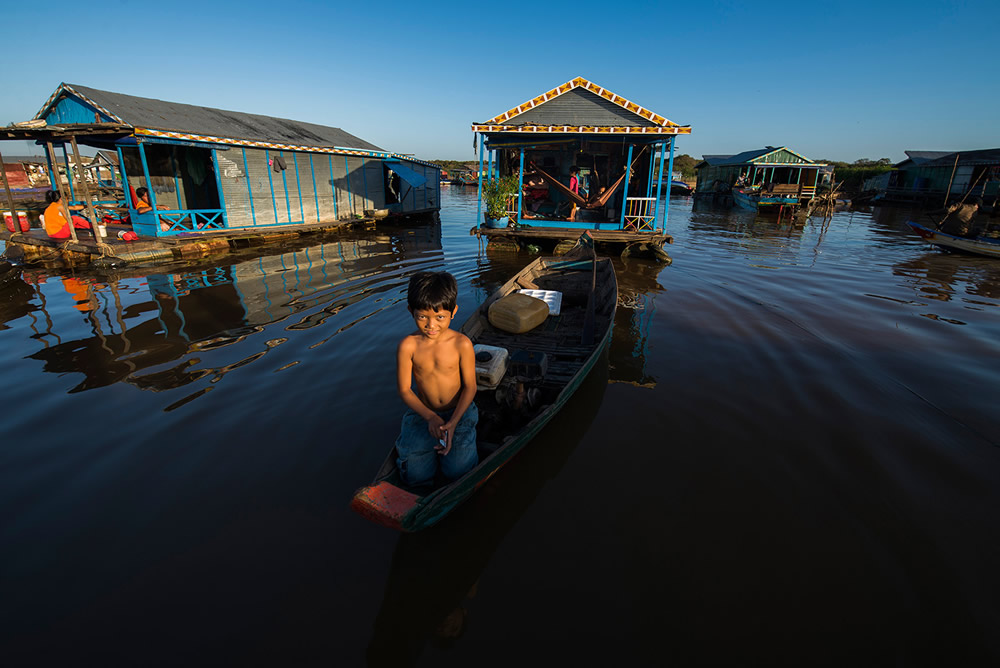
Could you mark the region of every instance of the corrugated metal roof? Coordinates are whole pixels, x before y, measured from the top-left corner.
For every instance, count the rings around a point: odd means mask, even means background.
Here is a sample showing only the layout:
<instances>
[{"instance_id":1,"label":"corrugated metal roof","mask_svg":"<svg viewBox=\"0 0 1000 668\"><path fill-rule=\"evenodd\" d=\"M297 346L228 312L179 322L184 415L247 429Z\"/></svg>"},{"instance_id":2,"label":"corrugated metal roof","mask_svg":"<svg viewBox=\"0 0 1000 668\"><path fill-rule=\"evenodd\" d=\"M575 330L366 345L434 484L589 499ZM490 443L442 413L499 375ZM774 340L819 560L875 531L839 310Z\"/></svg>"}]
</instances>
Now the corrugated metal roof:
<instances>
[{"instance_id":1,"label":"corrugated metal roof","mask_svg":"<svg viewBox=\"0 0 1000 668\"><path fill-rule=\"evenodd\" d=\"M904 151L910 160L916 164L920 164L943 157L943 156L950 155L954 156L955 152L947 151L925 151L907 150Z\"/></svg>"},{"instance_id":2,"label":"corrugated metal roof","mask_svg":"<svg viewBox=\"0 0 1000 668\"><path fill-rule=\"evenodd\" d=\"M621 126L654 127L656 124L616 104L582 88L577 88L524 112L501 124L506 125L521 125L530 124L547 125L602 126L617 127Z\"/></svg>"},{"instance_id":3,"label":"corrugated metal roof","mask_svg":"<svg viewBox=\"0 0 1000 668\"><path fill-rule=\"evenodd\" d=\"M1000 148L969 151L951 152L936 159L925 162L924 165L929 166L951 166L955 165L955 159L957 154L959 166L966 165L1000 165ZM909 151L906 151L907 155L911 155Z\"/></svg>"},{"instance_id":4,"label":"corrugated metal roof","mask_svg":"<svg viewBox=\"0 0 1000 668\"><path fill-rule=\"evenodd\" d=\"M727 163L729 159L733 157L732 155L725 155L719 154L717 155L703 155L703 160L699 167L703 164L706 164L710 166L715 166Z\"/></svg>"},{"instance_id":5,"label":"corrugated metal roof","mask_svg":"<svg viewBox=\"0 0 1000 668\"><path fill-rule=\"evenodd\" d=\"M755 149L732 155L703 155L703 162L711 166L732 165L739 165L746 164L765 155L781 151L786 151L804 160L808 160L810 164L818 164L784 146L774 147L770 145L761 149Z\"/></svg>"},{"instance_id":6,"label":"corrugated metal roof","mask_svg":"<svg viewBox=\"0 0 1000 668\"><path fill-rule=\"evenodd\" d=\"M159 100L100 90L74 84L62 84L60 88L79 95L86 102L90 102L110 112L132 127L233 138L256 141L319 147L342 147L380 151L385 150L338 128L285 119ZM59 90L37 116L42 117L48 108L59 99Z\"/></svg>"},{"instance_id":7,"label":"corrugated metal roof","mask_svg":"<svg viewBox=\"0 0 1000 668\"><path fill-rule=\"evenodd\" d=\"M765 147L765 148L746 151L730 156L729 160L725 164L742 164L777 150L773 147Z\"/></svg>"}]
</instances>

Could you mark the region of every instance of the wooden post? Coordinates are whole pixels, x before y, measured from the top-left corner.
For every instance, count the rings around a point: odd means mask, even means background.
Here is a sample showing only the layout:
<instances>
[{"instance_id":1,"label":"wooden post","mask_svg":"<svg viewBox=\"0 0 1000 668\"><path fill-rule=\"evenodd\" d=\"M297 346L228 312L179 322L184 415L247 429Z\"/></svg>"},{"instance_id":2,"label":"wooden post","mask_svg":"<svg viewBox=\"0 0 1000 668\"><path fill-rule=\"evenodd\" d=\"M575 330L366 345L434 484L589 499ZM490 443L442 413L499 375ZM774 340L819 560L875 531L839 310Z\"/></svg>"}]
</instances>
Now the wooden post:
<instances>
[{"instance_id":1,"label":"wooden post","mask_svg":"<svg viewBox=\"0 0 1000 668\"><path fill-rule=\"evenodd\" d=\"M943 207L947 207L947 203L950 195L950 191L953 181L955 173L957 169L957 164L960 157L960 153L956 155L955 161L949 182L947 189L946 187L945 199L944 197Z\"/></svg>"},{"instance_id":2,"label":"wooden post","mask_svg":"<svg viewBox=\"0 0 1000 668\"><path fill-rule=\"evenodd\" d=\"M477 202L476 225L477 229L483 223L482 212L482 182L481 175L482 171L485 146L485 137L477 135L479 142L479 172L480 178L477 178Z\"/></svg>"},{"instance_id":3,"label":"wooden post","mask_svg":"<svg viewBox=\"0 0 1000 668\"><path fill-rule=\"evenodd\" d=\"M86 174L84 170L75 135L71 136L71 143L78 173L82 175L81 182L81 188L90 214L92 230L96 242L100 243L101 239L98 227L100 222L97 217L93 205L86 179Z\"/></svg>"},{"instance_id":4,"label":"wooden post","mask_svg":"<svg viewBox=\"0 0 1000 668\"><path fill-rule=\"evenodd\" d=\"M54 183L59 194L64 216L68 224L70 234L73 241L78 242L72 219L72 215L68 207L68 199L66 194L63 189L59 176L57 166L54 175ZM56 161L53 147L51 141L46 141L47 152L50 160L53 165L59 165ZM69 174L67 178L72 178Z\"/></svg>"},{"instance_id":5,"label":"wooden post","mask_svg":"<svg viewBox=\"0 0 1000 668\"><path fill-rule=\"evenodd\" d=\"M13 196L6 175L5 167L1 154L0 156L0 175L2 175L3 184L6 192L7 198L11 211L14 232L20 231L20 227L17 212L15 208Z\"/></svg>"}]
</instances>

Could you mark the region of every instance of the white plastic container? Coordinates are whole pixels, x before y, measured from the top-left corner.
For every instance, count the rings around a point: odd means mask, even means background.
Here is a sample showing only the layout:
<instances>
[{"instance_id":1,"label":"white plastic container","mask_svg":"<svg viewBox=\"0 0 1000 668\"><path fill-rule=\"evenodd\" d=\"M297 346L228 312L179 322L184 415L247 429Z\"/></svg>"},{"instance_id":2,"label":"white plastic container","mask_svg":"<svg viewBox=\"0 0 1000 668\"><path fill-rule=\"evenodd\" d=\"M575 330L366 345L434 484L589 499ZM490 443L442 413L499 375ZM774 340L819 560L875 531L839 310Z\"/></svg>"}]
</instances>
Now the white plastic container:
<instances>
[{"instance_id":1,"label":"white plastic container","mask_svg":"<svg viewBox=\"0 0 1000 668\"><path fill-rule=\"evenodd\" d=\"M494 389L501 381L506 371L509 357L507 349L483 344L475 344L474 349L477 359L475 367L477 383L477 388L481 390ZM478 358L484 356L479 353L490 354L490 359L480 362Z\"/></svg>"},{"instance_id":2,"label":"white plastic container","mask_svg":"<svg viewBox=\"0 0 1000 668\"><path fill-rule=\"evenodd\" d=\"M549 309L549 315L556 316L560 315L562 295L560 291L544 290L521 289L518 292L540 299L548 305Z\"/></svg>"}]
</instances>

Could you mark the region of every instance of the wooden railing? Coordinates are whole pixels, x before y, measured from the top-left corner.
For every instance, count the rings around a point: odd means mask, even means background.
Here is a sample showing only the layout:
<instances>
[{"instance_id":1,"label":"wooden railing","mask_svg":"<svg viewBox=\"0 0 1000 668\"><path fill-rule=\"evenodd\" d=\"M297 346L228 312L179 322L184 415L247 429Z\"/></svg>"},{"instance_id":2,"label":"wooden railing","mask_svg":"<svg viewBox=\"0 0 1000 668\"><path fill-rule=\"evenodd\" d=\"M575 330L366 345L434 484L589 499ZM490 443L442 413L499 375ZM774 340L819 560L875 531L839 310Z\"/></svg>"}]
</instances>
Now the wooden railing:
<instances>
[{"instance_id":1,"label":"wooden railing","mask_svg":"<svg viewBox=\"0 0 1000 668\"><path fill-rule=\"evenodd\" d=\"M653 230L655 220L654 213L656 198L652 197L631 197L626 199L625 213L624 218L624 229L630 231L636 231Z\"/></svg>"}]
</instances>

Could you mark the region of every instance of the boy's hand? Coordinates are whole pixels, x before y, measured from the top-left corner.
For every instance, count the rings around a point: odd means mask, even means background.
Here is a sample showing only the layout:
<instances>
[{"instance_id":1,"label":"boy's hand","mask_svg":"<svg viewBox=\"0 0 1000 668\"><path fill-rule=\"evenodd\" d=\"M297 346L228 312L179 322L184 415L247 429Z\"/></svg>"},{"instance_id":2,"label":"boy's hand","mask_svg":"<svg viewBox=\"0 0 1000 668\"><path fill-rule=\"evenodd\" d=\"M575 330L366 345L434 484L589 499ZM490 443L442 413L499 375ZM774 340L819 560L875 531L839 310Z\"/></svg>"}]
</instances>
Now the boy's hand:
<instances>
[{"instance_id":1,"label":"boy's hand","mask_svg":"<svg viewBox=\"0 0 1000 668\"><path fill-rule=\"evenodd\" d=\"M443 436L441 440L443 440L444 444L436 448L440 454L447 455L450 451L452 444L452 436L457 425L456 425L449 422L442 425Z\"/></svg>"},{"instance_id":2,"label":"boy's hand","mask_svg":"<svg viewBox=\"0 0 1000 668\"><path fill-rule=\"evenodd\" d=\"M446 423L441 417L435 414L433 417L427 420L428 426L428 430L431 436L438 440L441 440L445 438L444 428Z\"/></svg>"}]
</instances>

